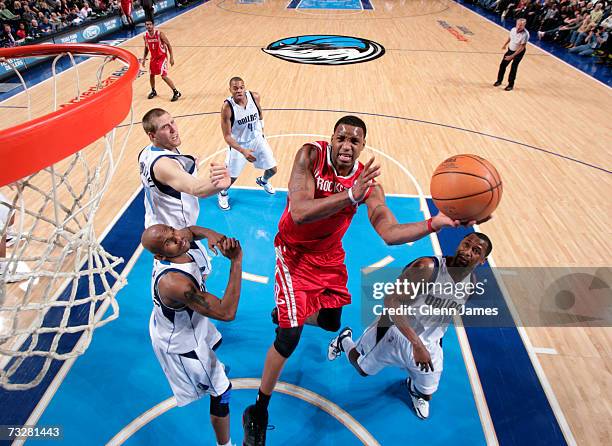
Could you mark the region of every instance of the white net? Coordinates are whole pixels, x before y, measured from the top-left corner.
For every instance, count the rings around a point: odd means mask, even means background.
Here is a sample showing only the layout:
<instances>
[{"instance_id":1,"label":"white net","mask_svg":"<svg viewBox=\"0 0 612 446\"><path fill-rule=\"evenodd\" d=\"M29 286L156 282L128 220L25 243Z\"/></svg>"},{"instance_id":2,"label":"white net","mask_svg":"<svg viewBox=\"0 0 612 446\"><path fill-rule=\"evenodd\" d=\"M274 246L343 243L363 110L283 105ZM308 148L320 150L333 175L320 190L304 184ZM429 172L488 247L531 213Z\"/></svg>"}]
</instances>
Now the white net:
<instances>
[{"instance_id":1,"label":"white net","mask_svg":"<svg viewBox=\"0 0 612 446\"><path fill-rule=\"evenodd\" d=\"M65 159L0 189L0 241L0 287L0 386L9 389L26 389L36 386L42 381L54 360L66 360L82 354L89 346L94 330L118 317L119 308L114 296L126 283L119 271L124 260L106 252L95 232L94 225L101 201L125 148L133 122L131 114L128 121L120 130L114 129L89 146ZM90 72L93 81L84 81L72 54L61 54L54 58L52 68L53 82L51 98L50 110L54 110L68 102L81 100L110 85L104 74L110 68L115 76L125 70L126 63L110 57L92 57L83 64L83 71ZM23 82L24 95L14 101L26 101L27 119L32 119L34 93ZM56 68L59 59L67 55L72 65L64 74L58 74ZM80 84L92 85L87 92L81 91ZM69 93L65 92L67 83L71 84Z\"/></svg>"}]
</instances>

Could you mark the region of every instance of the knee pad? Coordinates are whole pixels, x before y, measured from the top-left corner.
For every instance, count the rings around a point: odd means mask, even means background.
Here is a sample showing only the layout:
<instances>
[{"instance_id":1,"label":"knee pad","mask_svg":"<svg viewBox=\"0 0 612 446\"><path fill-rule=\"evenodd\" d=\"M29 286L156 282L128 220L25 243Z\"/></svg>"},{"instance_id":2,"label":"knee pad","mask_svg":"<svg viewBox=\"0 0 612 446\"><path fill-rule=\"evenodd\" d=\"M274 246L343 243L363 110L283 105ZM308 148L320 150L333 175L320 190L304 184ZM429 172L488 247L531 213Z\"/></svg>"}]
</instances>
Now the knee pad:
<instances>
[{"instance_id":1,"label":"knee pad","mask_svg":"<svg viewBox=\"0 0 612 446\"><path fill-rule=\"evenodd\" d=\"M335 332L339 330L341 326L341 321L342 307L338 308L324 308L320 310L317 319L317 325L325 330Z\"/></svg>"},{"instance_id":2,"label":"knee pad","mask_svg":"<svg viewBox=\"0 0 612 446\"><path fill-rule=\"evenodd\" d=\"M228 389L222 394L216 397L211 395L210 400L210 414L217 417L225 417L229 415L229 403L231 394L231 390L232 386L230 382Z\"/></svg>"},{"instance_id":3,"label":"knee pad","mask_svg":"<svg viewBox=\"0 0 612 446\"><path fill-rule=\"evenodd\" d=\"M286 328L278 328L276 338L274 342L274 346L277 352L282 356L286 358L289 358L296 348L299 342L303 326L298 327Z\"/></svg>"}]
</instances>

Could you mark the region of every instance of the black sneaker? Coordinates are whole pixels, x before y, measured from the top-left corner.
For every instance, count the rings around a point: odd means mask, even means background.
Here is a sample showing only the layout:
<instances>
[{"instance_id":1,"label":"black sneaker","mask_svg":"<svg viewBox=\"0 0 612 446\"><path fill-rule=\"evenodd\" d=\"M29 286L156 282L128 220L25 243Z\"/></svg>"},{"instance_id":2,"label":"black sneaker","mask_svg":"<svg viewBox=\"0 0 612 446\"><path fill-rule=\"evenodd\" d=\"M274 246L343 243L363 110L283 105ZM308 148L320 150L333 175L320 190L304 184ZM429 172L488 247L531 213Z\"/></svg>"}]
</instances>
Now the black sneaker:
<instances>
[{"instance_id":1,"label":"black sneaker","mask_svg":"<svg viewBox=\"0 0 612 446\"><path fill-rule=\"evenodd\" d=\"M152 99L157 96L157 94L155 90L152 90L149 94L147 98L150 99Z\"/></svg>"},{"instance_id":2,"label":"black sneaker","mask_svg":"<svg viewBox=\"0 0 612 446\"><path fill-rule=\"evenodd\" d=\"M257 414L255 405L249 405L243 413L243 421L242 421L244 433L243 446L265 446L267 425L267 412L263 418L263 419Z\"/></svg>"},{"instance_id":3,"label":"black sneaker","mask_svg":"<svg viewBox=\"0 0 612 446\"><path fill-rule=\"evenodd\" d=\"M177 90L178 91L175 91L171 100L171 102L175 102L176 101L181 97L181 93Z\"/></svg>"},{"instance_id":4,"label":"black sneaker","mask_svg":"<svg viewBox=\"0 0 612 446\"><path fill-rule=\"evenodd\" d=\"M511 91L513 90L513 86L511 85L509 85L505 87L505 91Z\"/></svg>"},{"instance_id":5,"label":"black sneaker","mask_svg":"<svg viewBox=\"0 0 612 446\"><path fill-rule=\"evenodd\" d=\"M494 83L493 86L496 87L500 86L502 84L500 83L502 82L498 81Z\"/></svg>"}]
</instances>

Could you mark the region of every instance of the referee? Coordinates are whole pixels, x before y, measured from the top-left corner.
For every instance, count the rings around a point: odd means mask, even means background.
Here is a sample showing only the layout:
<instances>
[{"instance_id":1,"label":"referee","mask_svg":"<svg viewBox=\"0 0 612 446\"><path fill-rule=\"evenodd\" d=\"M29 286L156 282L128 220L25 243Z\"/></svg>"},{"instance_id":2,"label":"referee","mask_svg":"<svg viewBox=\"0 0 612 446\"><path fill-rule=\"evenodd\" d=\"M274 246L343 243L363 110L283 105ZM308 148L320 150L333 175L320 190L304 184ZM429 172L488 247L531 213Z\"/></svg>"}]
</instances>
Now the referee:
<instances>
[{"instance_id":1,"label":"referee","mask_svg":"<svg viewBox=\"0 0 612 446\"><path fill-rule=\"evenodd\" d=\"M503 46L502 49L508 48L500 64L497 79L494 85L496 87L501 85L502 83L507 66L512 62L507 86L504 90L509 91L513 90L518 67L525 53L526 45L529 39L530 35L526 28L526 19L522 18L517 20L516 27L512 28L509 34L509 37Z\"/></svg>"}]
</instances>

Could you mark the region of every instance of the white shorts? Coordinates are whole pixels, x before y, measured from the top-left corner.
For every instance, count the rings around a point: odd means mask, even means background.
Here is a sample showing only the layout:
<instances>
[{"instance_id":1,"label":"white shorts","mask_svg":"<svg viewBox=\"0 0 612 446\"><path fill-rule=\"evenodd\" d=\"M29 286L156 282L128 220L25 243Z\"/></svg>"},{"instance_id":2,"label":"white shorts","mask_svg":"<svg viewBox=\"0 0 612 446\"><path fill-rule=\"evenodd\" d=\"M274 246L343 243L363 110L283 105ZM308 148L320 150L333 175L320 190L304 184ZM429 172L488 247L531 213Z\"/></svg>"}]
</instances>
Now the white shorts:
<instances>
[{"instance_id":1,"label":"white shorts","mask_svg":"<svg viewBox=\"0 0 612 446\"><path fill-rule=\"evenodd\" d=\"M227 390L230 384L225 372L223 365L218 359L214 351L205 343L201 343L196 350L187 354L166 353L166 348L153 344L153 349L167 378L179 406L184 406L206 395L219 396Z\"/></svg>"},{"instance_id":2,"label":"white shorts","mask_svg":"<svg viewBox=\"0 0 612 446\"><path fill-rule=\"evenodd\" d=\"M424 394L431 395L437 390L443 368L443 351L439 341L427 346L432 360L434 371L424 372L416 364L413 357L412 345L395 325L389 328L380 341L376 343L377 328L375 321L363 334L356 343L357 350L361 355L358 360L358 364L363 371L369 375L375 375L387 366L396 366L407 370L417 390Z\"/></svg>"},{"instance_id":3,"label":"white shorts","mask_svg":"<svg viewBox=\"0 0 612 446\"><path fill-rule=\"evenodd\" d=\"M277 163L274 157L271 147L263 135L260 135L246 143L240 145L244 148L252 150L256 159L253 163L255 168L265 170L275 167ZM229 148L226 157L226 163L231 178L237 178L240 174L248 162L244 156L236 150Z\"/></svg>"}]
</instances>

